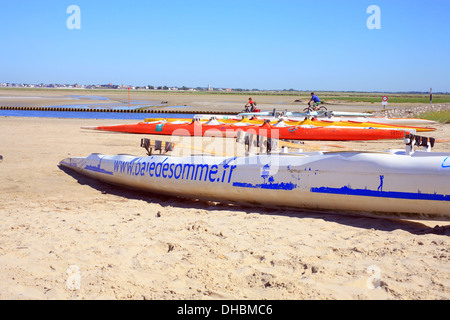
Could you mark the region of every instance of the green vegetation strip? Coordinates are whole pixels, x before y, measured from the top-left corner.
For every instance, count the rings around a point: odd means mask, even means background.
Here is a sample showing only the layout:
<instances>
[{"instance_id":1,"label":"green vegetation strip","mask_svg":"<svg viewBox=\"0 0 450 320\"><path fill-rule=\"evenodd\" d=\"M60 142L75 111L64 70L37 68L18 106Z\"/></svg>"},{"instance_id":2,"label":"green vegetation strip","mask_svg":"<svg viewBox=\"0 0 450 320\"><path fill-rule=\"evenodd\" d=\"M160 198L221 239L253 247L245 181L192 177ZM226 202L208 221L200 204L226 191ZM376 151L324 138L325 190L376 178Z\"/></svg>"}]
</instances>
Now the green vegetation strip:
<instances>
[{"instance_id":1,"label":"green vegetation strip","mask_svg":"<svg viewBox=\"0 0 450 320\"><path fill-rule=\"evenodd\" d=\"M377 96L331 96L323 95L321 98L326 101L356 102L367 103L380 103L383 95ZM389 98L388 103L415 103L426 104L430 102L429 96L421 95L400 95L396 96L388 96ZM433 97L433 104L450 103L450 95L437 95Z\"/></svg>"},{"instance_id":2,"label":"green vegetation strip","mask_svg":"<svg viewBox=\"0 0 450 320\"><path fill-rule=\"evenodd\" d=\"M422 113L416 116L418 117L429 120L437 121L437 122L446 124L450 123L450 110L445 110L441 111L432 111L424 113Z\"/></svg>"}]
</instances>

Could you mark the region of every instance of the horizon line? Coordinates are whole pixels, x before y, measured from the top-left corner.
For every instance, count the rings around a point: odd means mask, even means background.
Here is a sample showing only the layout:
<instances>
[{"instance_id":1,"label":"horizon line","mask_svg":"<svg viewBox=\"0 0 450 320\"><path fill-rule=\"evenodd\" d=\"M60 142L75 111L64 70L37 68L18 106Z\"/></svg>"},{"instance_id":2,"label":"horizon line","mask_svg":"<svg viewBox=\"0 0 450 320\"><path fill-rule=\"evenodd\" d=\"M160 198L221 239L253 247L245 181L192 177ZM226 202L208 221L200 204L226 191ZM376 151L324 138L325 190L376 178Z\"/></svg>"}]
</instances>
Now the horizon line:
<instances>
[{"instance_id":1,"label":"horizon line","mask_svg":"<svg viewBox=\"0 0 450 320\"><path fill-rule=\"evenodd\" d=\"M350 89L344 90L330 90L298 89L261 89L255 88L251 89L245 88L208 87L169 86L165 85L157 86L151 86L155 89L148 89L149 84L145 86L127 85L99 84L85 84L51 83L41 83L37 84L33 83L20 83L0 82L0 90L1 89L36 89L59 90L115 90L119 91L122 90L157 91L165 91L196 92L192 90L201 89L208 92L215 93L219 92L224 93L230 92L237 93L252 92L256 93L261 92L329 92L358 93L369 93L416 94L440 94L449 95L450 92L438 91L434 92L430 91L424 91L414 90L406 91L402 90L398 91L386 91L375 90L371 91L367 90L354 90ZM2 86L1 84L10 85L15 85L13 86ZM168 88L166 89L156 89L158 88ZM74 85L83 87L73 87L76 86ZM55 87L48 87L51 85ZM186 89L179 89L181 88L188 88ZM31 85L34 87L29 87Z\"/></svg>"}]
</instances>

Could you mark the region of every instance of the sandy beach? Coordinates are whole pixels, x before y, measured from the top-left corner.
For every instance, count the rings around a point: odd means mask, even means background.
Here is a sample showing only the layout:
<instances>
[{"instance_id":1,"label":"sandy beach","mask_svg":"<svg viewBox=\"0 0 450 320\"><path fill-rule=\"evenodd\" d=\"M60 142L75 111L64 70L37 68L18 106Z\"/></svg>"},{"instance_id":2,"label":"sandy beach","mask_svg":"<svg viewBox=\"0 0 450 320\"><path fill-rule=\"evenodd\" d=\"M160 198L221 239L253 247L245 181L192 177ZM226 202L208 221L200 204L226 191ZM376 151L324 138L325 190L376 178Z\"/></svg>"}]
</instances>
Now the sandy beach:
<instances>
[{"instance_id":1,"label":"sandy beach","mask_svg":"<svg viewBox=\"0 0 450 320\"><path fill-rule=\"evenodd\" d=\"M313 301L413 301L418 307L420 300L450 301L450 103L449 22L450 1L400 1L159 1L137 0L132 2L114 1L1 1L0 12L4 48L0 54L0 300L12 305L26 301L144 301L153 315L215 317L269 316L282 320L309 315L303 307ZM371 309L369 313L392 315L391 310ZM106 130L148 132L153 134L133 134ZM236 117L249 117L230 127Z\"/></svg>"},{"instance_id":2,"label":"sandy beach","mask_svg":"<svg viewBox=\"0 0 450 320\"><path fill-rule=\"evenodd\" d=\"M284 299L288 300L311 299L361 299L430 300L450 298L450 247L448 222L376 219L351 216L341 213L266 209L178 199L133 191L104 184L62 170L58 165L62 159L72 156L86 156L92 153L146 155L139 144L142 136L82 130L80 126L137 122L132 120L64 119L0 117L0 182L0 299L131 299L177 299ZM347 148L378 151L405 148L402 141L339 143ZM428 135L438 138L450 138L450 125L437 125L438 130ZM436 144L434 151L450 151L449 143Z\"/></svg>"}]
</instances>

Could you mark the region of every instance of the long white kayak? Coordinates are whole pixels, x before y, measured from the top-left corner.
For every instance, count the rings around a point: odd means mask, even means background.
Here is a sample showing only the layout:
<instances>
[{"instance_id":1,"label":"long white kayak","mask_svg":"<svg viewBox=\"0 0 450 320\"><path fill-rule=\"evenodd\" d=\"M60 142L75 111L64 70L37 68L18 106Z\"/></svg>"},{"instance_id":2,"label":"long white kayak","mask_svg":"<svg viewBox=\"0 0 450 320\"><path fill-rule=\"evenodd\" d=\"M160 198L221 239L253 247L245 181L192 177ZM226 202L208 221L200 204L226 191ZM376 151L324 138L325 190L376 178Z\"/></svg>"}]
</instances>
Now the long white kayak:
<instances>
[{"instance_id":1,"label":"long white kayak","mask_svg":"<svg viewBox=\"0 0 450 320\"><path fill-rule=\"evenodd\" d=\"M317 115L318 116L326 116L347 117L372 117L375 115L371 113L357 112L333 111L329 111L325 112L321 111L317 112L316 111L312 111L312 112L305 113L301 112L300 113L296 112L287 112L286 115L296 117L296 116L301 117L306 115L313 116Z\"/></svg>"},{"instance_id":2,"label":"long white kayak","mask_svg":"<svg viewBox=\"0 0 450 320\"><path fill-rule=\"evenodd\" d=\"M68 158L61 161L60 165L74 170L84 175L109 183L166 195L231 203L320 210L381 217L417 219L450 220L450 153L434 153L418 151L409 156L403 151L384 152L323 152L292 154L259 155L244 157L228 157L194 156L182 157L159 155L148 157L141 157L126 155L109 156L96 154L80 158Z\"/></svg>"},{"instance_id":3,"label":"long white kayak","mask_svg":"<svg viewBox=\"0 0 450 320\"><path fill-rule=\"evenodd\" d=\"M334 116L329 117L318 117L319 120L338 121L343 121L366 122L372 122L391 125L432 125L438 123L435 121L417 118L399 118L377 117L372 117L368 118L364 117L350 117L340 116L342 117Z\"/></svg>"},{"instance_id":4,"label":"long white kayak","mask_svg":"<svg viewBox=\"0 0 450 320\"><path fill-rule=\"evenodd\" d=\"M318 116L318 117L330 115L340 117L338 116L351 117L371 117L375 115L368 113L355 112L333 111L328 111L326 112L322 111L300 112L292 112L288 111L284 112L280 112L274 111L276 112L257 112L239 113L238 116L274 116L278 114L282 114L283 116L302 117Z\"/></svg>"},{"instance_id":5,"label":"long white kayak","mask_svg":"<svg viewBox=\"0 0 450 320\"><path fill-rule=\"evenodd\" d=\"M384 124L391 125L432 125L438 123L435 121L425 119L415 118L395 118L381 117L347 116L327 116L323 115L311 116L307 117L309 118L315 117L319 120L323 120L335 122L343 121L364 122L371 122ZM256 118L274 121L278 119L285 119L291 121L303 121L306 117L304 116L286 116L284 115L279 117L267 116L259 116Z\"/></svg>"},{"instance_id":6,"label":"long white kayak","mask_svg":"<svg viewBox=\"0 0 450 320\"><path fill-rule=\"evenodd\" d=\"M369 122L394 126L397 125L405 126L406 125L432 125L438 122L430 120L415 118L398 118L376 117L367 118L365 117L345 117L327 116L329 117L322 116L318 116L317 119L319 120L335 122L345 121L360 122ZM256 118L273 121L283 119L287 121L304 121L305 117L298 117L284 116L280 117L264 116L260 116Z\"/></svg>"}]
</instances>

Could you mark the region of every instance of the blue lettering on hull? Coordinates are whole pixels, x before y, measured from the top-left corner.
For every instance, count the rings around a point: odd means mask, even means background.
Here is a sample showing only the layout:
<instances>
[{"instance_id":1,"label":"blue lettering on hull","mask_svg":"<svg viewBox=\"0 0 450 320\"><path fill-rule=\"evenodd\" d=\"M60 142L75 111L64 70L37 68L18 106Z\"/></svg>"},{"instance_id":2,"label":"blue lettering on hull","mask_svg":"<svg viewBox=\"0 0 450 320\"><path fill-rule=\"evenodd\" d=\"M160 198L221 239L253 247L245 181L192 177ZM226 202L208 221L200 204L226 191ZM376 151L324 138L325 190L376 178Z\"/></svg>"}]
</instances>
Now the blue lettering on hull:
<instances>
[{"instance_id":1,"label":"blue lettering on hull","mask_svg":"<svg viewBox=\"0 0 450 320\"><path fill-rule=\"evenodd\" d=\"M199 164L187 163L165 163L170 158L166 158L163 162L155 161L142 161L139 157L129 162L127 161L113 161L114 173L125 174L131 176L140 176L144 177L180 180L184 180L210 182L231 183L233 173L237 166L226 163L218 165L219 164L207 164L203 163Z\"/></svg>"}]
</instances>

